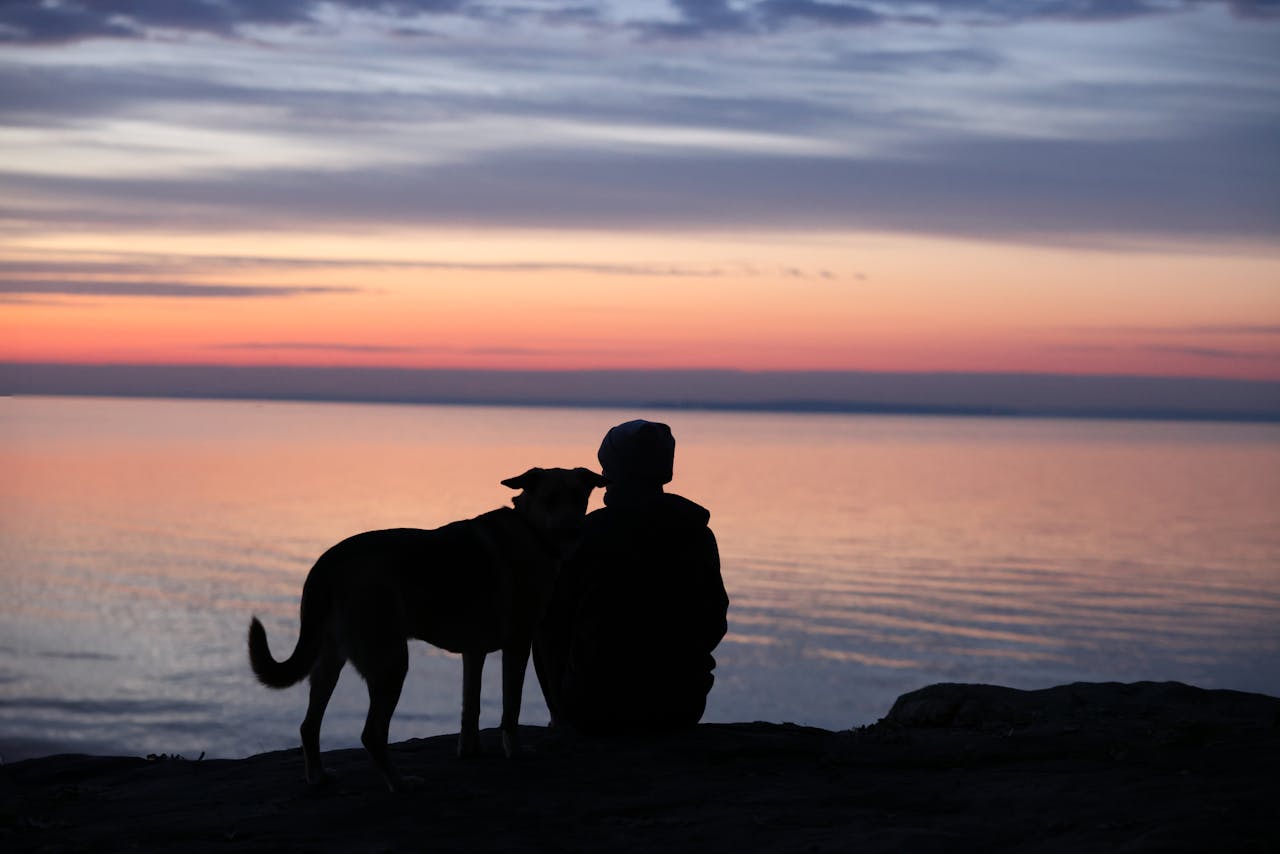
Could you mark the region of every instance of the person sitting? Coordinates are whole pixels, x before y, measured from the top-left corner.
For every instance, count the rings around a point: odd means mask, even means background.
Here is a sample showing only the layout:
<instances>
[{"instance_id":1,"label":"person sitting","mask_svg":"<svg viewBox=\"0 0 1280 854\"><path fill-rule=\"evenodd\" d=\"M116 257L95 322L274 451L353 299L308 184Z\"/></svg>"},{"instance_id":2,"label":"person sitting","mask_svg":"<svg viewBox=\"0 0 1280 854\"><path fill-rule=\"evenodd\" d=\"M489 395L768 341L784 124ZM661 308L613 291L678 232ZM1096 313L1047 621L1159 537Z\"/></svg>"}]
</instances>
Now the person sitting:
<instances>
[{"instance_id":1,"label":"person sitting","mask_svg":"<svg viewBox=\"0 0 1280 854\"><path fill-rule=\"evenodd\" d=\"M706 508L662 488L672 480L675 440L666 424L637 420L614 426L605 436L597 455L608 483L603 507L587 515L580 547L562 567L548 610L532 645L535 667L554 726L565 725L590 733L657 731L694 726L701 718L714 680L712 652L726 633L728 600L721 576L717 544Z\"/></svg>"}]
</instances>

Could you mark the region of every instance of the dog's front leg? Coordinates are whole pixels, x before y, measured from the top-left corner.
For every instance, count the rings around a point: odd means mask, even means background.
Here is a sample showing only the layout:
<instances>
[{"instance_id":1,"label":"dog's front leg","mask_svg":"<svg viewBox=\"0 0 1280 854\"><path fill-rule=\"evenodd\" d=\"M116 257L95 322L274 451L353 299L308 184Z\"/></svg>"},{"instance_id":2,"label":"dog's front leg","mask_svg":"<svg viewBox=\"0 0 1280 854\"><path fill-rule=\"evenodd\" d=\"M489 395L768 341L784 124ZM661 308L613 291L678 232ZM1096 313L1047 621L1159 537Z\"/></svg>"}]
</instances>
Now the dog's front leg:
<instances>
[{"instance_id":1,"label":"dog's front leg","mask_svg":"<svg viewBox=\"0 0 1280 854\"><path fill-rule=\"evenodd\" d=\"M464 652L462 656L463 660L463 697L461 727L458 748L458 755L463 758L478 756L480 752L479 735L480 695L483 670L486 652Z\"/></svg>"},{"instance_id":2,"label":"dog's front leg","mask_svg":"<svg viewBox=\"0 0 1280 854\"><path fill-rule=\"evenodd\" d=\"M527 641L504 647L502 652L503 684L503 713L501 723L501 729L504 753L508 759L515 758L520 750L518 727L522 698L523 684L531 647L531 642Z\"/></svg>"}]
</instances>

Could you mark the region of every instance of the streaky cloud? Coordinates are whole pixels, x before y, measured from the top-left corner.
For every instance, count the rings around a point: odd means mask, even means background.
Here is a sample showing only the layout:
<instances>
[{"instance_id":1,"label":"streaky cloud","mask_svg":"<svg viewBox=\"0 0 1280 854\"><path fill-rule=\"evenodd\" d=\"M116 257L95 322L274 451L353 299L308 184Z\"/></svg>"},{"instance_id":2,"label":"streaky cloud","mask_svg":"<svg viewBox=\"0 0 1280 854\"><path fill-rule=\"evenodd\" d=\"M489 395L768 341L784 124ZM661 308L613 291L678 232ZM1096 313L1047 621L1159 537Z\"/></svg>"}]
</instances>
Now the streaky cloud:
<instances>
[{"instance_id":1,"label":"streaky cloud","mask_svg":"<svg viewBox=\"0 0 1280 854\"><path fill-rule=\"evenodd\" d=\"M1265 351L1186 344L1095 344L1081 343L1050 345L1044 349L1057 352L1122 354L1143 353L1154 353L1187 357L1215 361L1227 360L1234 361L1266 361L1275 362L1280 366L1280 350Z\"/></svg>"},{"instance_id":2,"label":"streaky cloud","mask_svg":"<svg viewBox=\"0 0 1280 854\"><path fill-rule=\"evenodd\" d=\"M1269 336L1280 335L1280 324L1261 324L1238 323L1234 324L1200 324L1176 326L1144 326L1136 325L1077 328L1073 331L1107 334L1120 333L1147 336L1167 335L1176 336L1202 335L1251 336Z\"/></svg>"},{"instance_id":3,"label":"streaky cloud","mask_svg":"<svg viewBox=\"0 0 1280 854\"><path fill-rule=\"evenodd\" d=\"M403 270L530 273L575 272L611 276L657 278L720 277L730 272L720 267L697 267L674 264L636 263L600 263L565 261L526 261L478 262L424 259L420 260L364 259L351 258L189 255L185 256L135 252L118 254L102 260L77 260L73 258L0 260L0 290L4 290L4 276L35 275L46 277L73 275L109 275L238 269L302 269ZM734 275L747 275L746 270L733 270ZM808 274L823 276L825 270ZM805 271L795 270L798 275L806 275Z\"/></svg>"},{"instance_id":4,"label":"streaky cloud","mask_svg":"<svg viewBox=\"0 0 1280 854\"><path fill-rule=\"evenodd\" d=\"M433 226L464 222L495 227L741 229L872 229L1034 242L1061 238L1106 239L1192 237L1272 240L1280 235L1280 210L1273 191L1280 179L1280 162L1274 158L1270 127L1174 139L1080 140L931 139L905 146L892 155L828 157L730 152L636 152L576 149L512 151L445 166L354 167L346 170L255 170L191 178L101 178L0 173L9 188L56 199L61 208L10 214L51 225L60 221L167 228L171 219L154 213L178 204L191 226L213 230L286 228L299 221ZM1206 145L1217 149L1218 156L1206 161Z\"/></svg>"},{"instance_id":5,"label":"streaky cloud","mask_svg":"<svg viewBox=\"0 0 1280 854\"><path fill-rule=\"evenodd\" d=\"M1241 18L1250 19L1267 20L1280 18L1280 0L1226 0L1226 4L1234 14Z\"/></svg>"},{"instance_id":6,"label":"streaky cloud","mask_svg":"<svg viewBox=\"0 0 1280 854\"><path fill-rule=\"evenodd\" d=\"M203 33L226 37L237 36L242 28L254 26L283 26L315 23L319 12L328 5L382 13L393 16L460 12L467 4L466 0L180 0L141 3L136 0L6 0L0 8L0 41L34 44L58 44L93 38L146 38L155 30Z\"/></svg>"},{"instance_id":7,"label":"streaky cloud","mask_svg":"<svg viewBox=\"0 0 1280 854\"><path fill-rule=\"evenodd\" d=\"M190 0L140 3L135 0L8 0L0 5L0 43L54 45L98 38L141 39L176 31L239 39L248 28L314 26L322 24L327 8L359 12L383 18L390 34L415 34L423 31L409 23L421 17L458 17L502 27L528 21L551 27L575 25L597 30L610 26L649 39L705 39L731 35L764 35L795 26L830 28L874 27L887 24L930 27L952 24L1010 25L1031 21L1105 22L1173 14L1199 6L1220 5L1237 17L1260 21L1280 18L1280 5L1273 0L939 0L924 0L897 8L885 4L844 0L754 0L736 4L725 0L670 0L673 16L636 18L601 0L531 8L467 0Z\"/></svg>"},{"instance_id":8,"label":"streaky cloud","mask_svg":"<svg viewBox=\"0 0 1280 854\"><path fill-rule=\"evenodd\" d=\"M267 298L292 297L330 293L353 293L362 289L351 287L312 286L272 286L217 284L196 284L180 282L97 280L70 281L62 280L0 280L0 294L23 295L123 297L152 297L189 299L212 298Z\"/></svg>"},{"instance_id":9,"label":"streaky cloud","mask_svg":"<svg viewBox=\"0 0 1280 854\"><path fill-rule=\"evenodd\" d=\"M326 352L357 354L387 354L435 352L437 348L406 346L339 343L341 342L252 341L248 342L235 342L212 345L209 349L222 350L289 351Z\"/></svg>"},{"instance_id":10,"label":"streaky cloud","mask_svg":"<svg viewBox=\"0 0 1280 854\"><path fill-rule=\"evenodd\" d=\"M219 350L267 351L286 352L324 352L348 354L431 354L442 355L540 357L626 355L630 352L621 348L602 349L584 348L550 348L503 346L475 347L443 346L410 346L310 341L249 341L245 342L233 342L211 345L210 349Z\"/></svg>"},{"instance_id":11,"label":"streaky cloud","mask_svg":"<svg viewBox=\"0 0 1280 854\"><path fill-rule=\"evenodd\" d=\"M1186 345L1147 345L1137 349L1149 352L1188 356L1207 359L1244 360L1253 360L1274 361L1280 364L1280 351L1270 352Z\"/></svg>"}]
</instances>

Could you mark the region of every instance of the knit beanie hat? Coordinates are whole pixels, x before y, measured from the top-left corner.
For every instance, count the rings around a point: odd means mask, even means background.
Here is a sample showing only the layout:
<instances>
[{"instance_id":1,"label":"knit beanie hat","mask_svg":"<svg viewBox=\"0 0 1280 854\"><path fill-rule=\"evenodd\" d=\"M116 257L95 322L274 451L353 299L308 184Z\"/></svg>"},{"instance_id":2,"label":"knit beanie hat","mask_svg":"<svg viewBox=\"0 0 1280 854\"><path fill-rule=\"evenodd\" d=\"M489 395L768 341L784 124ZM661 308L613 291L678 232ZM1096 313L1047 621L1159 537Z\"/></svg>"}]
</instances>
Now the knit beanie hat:
<instances>
[{"instance_id":1,"label":"knit beanie hat","mask_svg":"<svg viewBox=\"0 0 1280 854\"><path fill-rule=\"evenodd\" d=\"M614 483L625 485L659 485L672 481L675 441L667 424L637 419L615 426L605 436L598 453L604 476Z\"/></svg>"}]
</instances>

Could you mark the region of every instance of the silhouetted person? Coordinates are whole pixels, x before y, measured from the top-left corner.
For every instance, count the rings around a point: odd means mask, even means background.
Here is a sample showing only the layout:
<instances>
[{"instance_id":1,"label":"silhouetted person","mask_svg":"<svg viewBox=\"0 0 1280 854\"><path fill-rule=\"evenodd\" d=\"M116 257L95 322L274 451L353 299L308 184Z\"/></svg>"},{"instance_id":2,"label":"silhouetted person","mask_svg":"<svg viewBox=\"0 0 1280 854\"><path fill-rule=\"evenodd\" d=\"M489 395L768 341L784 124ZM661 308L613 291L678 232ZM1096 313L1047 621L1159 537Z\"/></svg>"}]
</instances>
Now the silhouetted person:
<instances>
[{"instance_id":1,"label":"silhouetted person","mask_svg":"<svg viewBox=\"0 0 1280 854\"><path fill-rule=\"evenodd\" d=\"M662 489L671 480L675 442L668 425L636 419L610 429L597 454L608 482L604 507L587 515L581 545L561 570L546 617L532 647L535 666L554 724L599 733L671 729L695 725L701 717L713 679L713 650L725 634L728 599L722 582L716 540L708 525L709 511L691 501Z\"/></svg>"}]
</instances>

